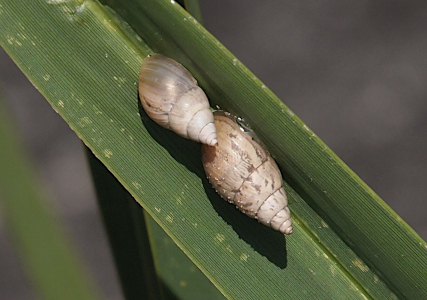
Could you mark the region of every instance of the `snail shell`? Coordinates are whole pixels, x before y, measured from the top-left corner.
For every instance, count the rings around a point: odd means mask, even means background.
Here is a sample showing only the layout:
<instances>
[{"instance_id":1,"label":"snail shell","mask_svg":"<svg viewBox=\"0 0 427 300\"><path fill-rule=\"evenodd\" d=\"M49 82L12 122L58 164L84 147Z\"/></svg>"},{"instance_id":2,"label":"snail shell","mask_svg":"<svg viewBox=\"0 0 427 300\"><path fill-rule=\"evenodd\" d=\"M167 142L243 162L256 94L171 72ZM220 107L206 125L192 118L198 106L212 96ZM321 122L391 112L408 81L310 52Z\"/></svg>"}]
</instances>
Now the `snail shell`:
<instances>
[{"instance_id":1,"label":"snail shell","mask_svg":"<svg viewBox=\"0 0 427 300\"><path fill-rule=\"evenodd\" d=\"M245 214L272 228L285 234L292 234L292 223L286 195L282 185L282 176L275 162L263 145L257 142L253 136L243 131L234 118L223 112L219 111L214 113L215 124L218 132L218 146L202 145L202 160L204 168L209 180L221 197L232 203Z\"/></svg>"},{"instance_id":2,"label":"snail shell","mask_svg":"<svg viewBox=\"0 0 427 300\"><path fill-rule=\"evenodd\" d=\"M214 124L214 120L207 97L203 91L197 84L195 79L182 65L171 59L161 55L156 54L146 58L143 62L139 78L139 94L142 105L150 118L160 125L175 132L181 136L202 143L212 145L216 145L217 141L217 132Z\"/></svg>"}]
</instances>

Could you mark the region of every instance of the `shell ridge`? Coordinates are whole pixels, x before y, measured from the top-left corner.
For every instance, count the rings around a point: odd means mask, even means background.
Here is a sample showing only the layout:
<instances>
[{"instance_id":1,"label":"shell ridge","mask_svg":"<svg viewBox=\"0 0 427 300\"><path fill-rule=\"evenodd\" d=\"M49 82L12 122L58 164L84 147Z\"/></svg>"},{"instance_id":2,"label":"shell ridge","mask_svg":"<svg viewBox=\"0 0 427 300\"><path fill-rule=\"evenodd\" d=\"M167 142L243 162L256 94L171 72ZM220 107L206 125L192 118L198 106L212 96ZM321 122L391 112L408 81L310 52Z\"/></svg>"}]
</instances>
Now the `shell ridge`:
<instances>
[{"instance_id":1,"label":"shell ridge","mask_svg":"<svg viewBox=\"0 0 427 300\"><path fill-rule=\"evenodd\" d=\"M283 187L284 186L280 186L278 189L273 192L267 197L265 198L263 203L260 206L255 214L255 216L258 216L258 214L261 209L261 208L265 203L267 199L268 199ZM269 220L265 223L270 223L272 219L274 219L282 210L288 206L288 205L286 202L281 208L277 210L276 214Z\"/></svg>"},{"instance_id":2,"label":"shell ridge","mask_svg":"<svg viewBox=\"0 0 427 300\"><path fill-rule=\"evenodd\" d=\"M238 205L239 210L244 211L246 210L242 207L241 207L235 202L237 195L242 193L241 189L249 177L250 177L261 167L265 164L270 161L268 158L268 151L266 157L261 160L261 164L253 168L251 172L244 177L239 187L234 189L234 193L233 198L227 201L231 202ZM236 161L238 163L232 164L233 168L240 169L236 167L240 164L253 165L250 161L250 159L245 160L244 157L249 155L248 154L244 155L243 150L239 150L241 151L237 151L239 157ZM225 118L226 122L230 128L235 129L239 129L240 131L240 126L236 122L234 117L228 116L226 115L222 116L221 117ZM244 137L251 143L252 138L246 132L242 131ZM236 145L236 149L240 147ZM257 152L257 148L255 151ZM268 198L264 199L264 201ZM247 134L247 136L244 135Z\"/></svg>"},{"instance_id":3,"label":"shell ridge","mask_svg":"<svg viewBox=\"0 0 427 300\"><path fill-rule=\"evenodd\" d=\"M202 132L204 128L208 126L208 125L214 123L212 122L208 122L210 123L206 123L202 128L201 127L198 133L198 137L199 136L201 132ZM203 111L203 108L201 109L194 114L197 114L197 112L201 111L202 109ZM188 131L188 126L187 128L187 133Z\"/></svg>"},{"instance_id":4,"label":"shell ridge","mask_svg":"<svg viewBox=\"0 0 427 300\"><path fill-rule=\"evenodd\" d=\"M195 111L193 115L192 114L191 119L188 123L187 121L187 129L186 127L187 136L190 136L189 131L189 125L194 118L196 114L206 108L202 107L199 110ZM212 122L208 122L210 123L205 124L199 131L197 135L198 137L203 128L207 126L207 125ZM199 86L196 86L183 93L184 94L188 92L193 89L197 88Z\"/></svg>"},{"instance_id":5,"label":"shell ridge","mask_svg":"<svg viewBox=\"0 0 427 300\"><path fill-rule=\"evenodd\" d=\"M264 161L261 164L255 168L254 169L248 176L246 176L239 187L236 190L235 188L236 192L232 200L233 202L234 203L235 203L234 200L237 194L240 193L241 193L241 189L242 187L250 176L258 170L262 165L268 161L268 159ZM264 201L269 198L267 197ZM275 193L277 191L276 189ZM262 206L261 204L260 208ZM274 194L273 192L272 194ZM258 209L259 211L259 208Z\"/></svg>"},{"instance_id":6,"label":"shell ridge","mask_svg":"<svg viewBox=\"0 0 427 300\"><path fill-rule=\"evenodd\" d=\"M178 94L177 94L175 98L171 99L170 104L171 102L171 106L170 109L168 113L168 118L170 118L171 113L174 107L179 101L181 97L192 89L197 88L197 86L193 86L193 87L185 91ZM188 123L187 126L188 128Z\"/></svg>"}]
</instances>

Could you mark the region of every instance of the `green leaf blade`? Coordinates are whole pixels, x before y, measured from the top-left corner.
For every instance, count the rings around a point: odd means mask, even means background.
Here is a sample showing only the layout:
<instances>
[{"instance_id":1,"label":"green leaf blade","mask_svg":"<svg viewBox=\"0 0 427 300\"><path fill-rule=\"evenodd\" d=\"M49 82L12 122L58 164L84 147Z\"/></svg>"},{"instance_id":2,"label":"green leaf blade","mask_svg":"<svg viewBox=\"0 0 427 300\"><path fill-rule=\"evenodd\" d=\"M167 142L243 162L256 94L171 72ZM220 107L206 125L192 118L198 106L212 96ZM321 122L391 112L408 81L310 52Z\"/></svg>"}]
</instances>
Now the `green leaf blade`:
<instances>
[{"instance_id":1,"label":"green leaf blade","mask_svg":"<svg viewBox=\"0 0 427 300\"><path fill-rule=\"evenodd\" d=\"M104 1L144 39L138 45L121 23L95 2L87 1L80 11L68 3L74 12L71 21L64 16L64 9L39 2L45 23L61 28L60 33L48 31L33 51L34 59L27 65L28 56L12 45L7 46L7 35L17 31L7 22L0 21L8 29L1 34L1 42L45 96L88 146L184 251L224 294L231 298L272 298L285 295L294 299L313 297L341 299L376 298L390 299L392 292L402 298L423 299L427 294L425 287L427 279L422 275L427 265L425 243L403 222L278 99L249 71L199 24L175 4L168 1ZM286 239L286 247L282 236L244 216L217 196L207 181L200 162L199 145L184 140L158 126L148 119L138 104L136 84L140 65L144 57L152 52L148 49L168 55L185 65L195 76L208 95L212 106L216 105L244 118L262 139L282 169L296 225L294 234ZM44 29L29 19L16 21L39 32ZM61 54L48 43L55 39L66 51ZM400 248L405 250L405 259L401 258ZM46 81L45 74L56 79ZM43 63L48 56L52 63ZM35 4L29 4L35 10L39 10Z\"/></svg>"}]
</instances>

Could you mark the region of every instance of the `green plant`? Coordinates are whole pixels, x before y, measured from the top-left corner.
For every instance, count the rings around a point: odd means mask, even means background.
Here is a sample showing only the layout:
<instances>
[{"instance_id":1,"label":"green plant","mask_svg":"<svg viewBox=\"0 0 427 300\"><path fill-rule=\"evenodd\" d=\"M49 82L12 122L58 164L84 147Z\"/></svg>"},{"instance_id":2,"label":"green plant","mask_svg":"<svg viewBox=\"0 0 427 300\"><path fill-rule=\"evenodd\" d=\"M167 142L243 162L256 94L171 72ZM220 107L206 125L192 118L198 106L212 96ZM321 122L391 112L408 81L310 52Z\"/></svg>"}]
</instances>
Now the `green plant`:
<instances>
[{"instance_id":1,"label":"green plant","mask_svg":"<svg viewBox=\"0 0 427 300\"><path fill-rule=\"evenodd\" d=\"M389 299L395 297L410 299L426 298L426 244L365 184L287 107L193 18L172 1L100 1L39 1L29 2L25 11L13 1L2 0L0 43L51 104L107 168L187 255L228 298L272 299L286 296L293 299L304 298L355 299L362 298ZM247 218L219 198L205 178L199 158L199 145L182 139L158 126L146 117L138 103L136 82L140 65L145 56L154 52L165 54L184 64L193 74L207 94L212 104L244 118L263 141L282 169L295 224L295 233L285 240L283 236ZM166 281L169 266L157 261L157 273ZM162 248L151 238L154 254ZM152 237L156 238L161 234L150 228ZM110 201L125 198L124 194ZM179 286L172 292L179 294Z\"/></svg>"}]
</instances>

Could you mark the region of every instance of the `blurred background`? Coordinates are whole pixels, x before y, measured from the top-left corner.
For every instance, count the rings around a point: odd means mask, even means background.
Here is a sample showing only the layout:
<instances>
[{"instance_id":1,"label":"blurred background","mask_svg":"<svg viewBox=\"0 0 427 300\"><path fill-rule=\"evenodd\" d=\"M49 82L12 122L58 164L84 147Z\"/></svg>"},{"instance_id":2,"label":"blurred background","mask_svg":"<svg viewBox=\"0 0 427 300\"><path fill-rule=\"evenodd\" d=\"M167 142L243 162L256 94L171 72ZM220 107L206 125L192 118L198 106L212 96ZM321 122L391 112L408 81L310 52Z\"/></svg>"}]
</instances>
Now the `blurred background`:
<instances>
[{"instance_id":1,"label":"blurred background","mask_svg":"<svg viewBox=\"0 0 427 300\"><path fill-rule=\"evenodd\" d=\"M423 0L403 1L367 0L351 1L339 0L317 1L264 1L257 3L248 1L200 0L205 27L245 64L257 76L292 110L425 240L427 239L427 157L427 2ZM66 223L68 231L77 245L97 283L102 289L104 299L123 299L96 204L91 180L80 140L0 48L0 82L3 98L17 122L17 130L36 167L46 196ZM24 273L4 225L0 218L0 299L36 299Z\"/></svg>"}]
</instances>

